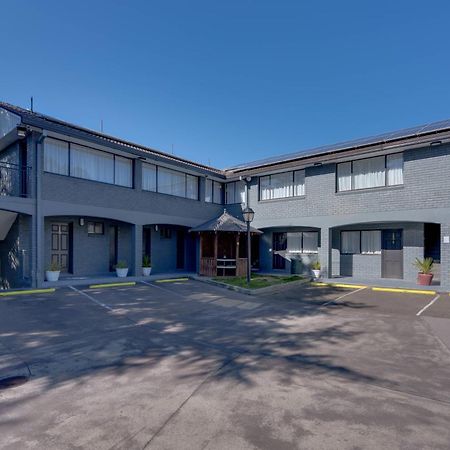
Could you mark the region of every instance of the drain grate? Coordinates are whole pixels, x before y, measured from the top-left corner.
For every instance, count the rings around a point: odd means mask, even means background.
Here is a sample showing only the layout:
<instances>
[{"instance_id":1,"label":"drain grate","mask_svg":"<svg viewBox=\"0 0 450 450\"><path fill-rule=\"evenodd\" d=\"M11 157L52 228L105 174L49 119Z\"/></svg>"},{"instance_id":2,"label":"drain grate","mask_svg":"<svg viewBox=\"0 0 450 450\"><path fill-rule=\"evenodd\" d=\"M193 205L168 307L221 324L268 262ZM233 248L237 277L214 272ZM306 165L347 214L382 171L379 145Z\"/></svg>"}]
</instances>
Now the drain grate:
<instances>
[{"instance_id":1,"label":"drain grate","mask_svg":"<svg viewBox=\"0 0 450 450\"><path fill-rule=\"evenodd\" d=\"M1 379L0 380L0 390L2 390L12 388L23 385L24 384L28 381L28 377L26 376L10 376L12 377L8 377Z\"/></svg>"}]
</instances>

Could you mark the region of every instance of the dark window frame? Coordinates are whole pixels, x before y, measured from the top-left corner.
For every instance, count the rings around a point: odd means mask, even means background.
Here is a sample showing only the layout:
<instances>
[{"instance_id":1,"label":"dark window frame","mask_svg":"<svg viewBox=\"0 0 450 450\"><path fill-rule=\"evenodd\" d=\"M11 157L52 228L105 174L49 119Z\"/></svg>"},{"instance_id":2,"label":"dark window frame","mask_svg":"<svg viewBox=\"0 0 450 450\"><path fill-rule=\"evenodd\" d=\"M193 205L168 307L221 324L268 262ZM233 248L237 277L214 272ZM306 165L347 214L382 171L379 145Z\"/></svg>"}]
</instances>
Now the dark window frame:
<instances>
[{"instance_id":1,"label":"dark window frame","mask_svg":"<svg viewBox=\"0 0 450 450\"><path fill-rule=\"evenodd\" d=\"M87 230L88 236L95 236L104 235L105 233L104 234L105 229L104 222L88 221L87 224ZM101 228L101 232L97 231L97 227L100 226ZM93 226L93 230L95 231L90 231L90 226Z\"/></svg>"}]
</instances>

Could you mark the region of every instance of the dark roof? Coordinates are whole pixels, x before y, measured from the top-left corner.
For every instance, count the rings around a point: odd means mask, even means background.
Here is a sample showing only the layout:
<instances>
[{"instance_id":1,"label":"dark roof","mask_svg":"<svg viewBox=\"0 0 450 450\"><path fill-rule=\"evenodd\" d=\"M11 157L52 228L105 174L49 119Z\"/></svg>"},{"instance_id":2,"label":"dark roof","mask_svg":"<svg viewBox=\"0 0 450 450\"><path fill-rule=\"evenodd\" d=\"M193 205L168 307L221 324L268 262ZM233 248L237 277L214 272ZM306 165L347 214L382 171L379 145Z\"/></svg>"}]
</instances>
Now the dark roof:
<instances>
[{"instance_id":1,"label":"dark roof","mask_svg":"<svg viewBox=\"0 0 450 450\"><path fill-rule=\"evenodd\" d=\"M217 232L221 231L226 232L247 232L247 224L244 222L231 215L224 209L223 213L218 217L209 221L208 221L203 224L193 228L189 231L194 232ZM256 228L250 227L250 232L255 233L262 234L262 232Z\"/></svg>"},{"instance_id":2,"label":"dark roof","mask_svg":"<svg viewBox=\"0 0 450 450\"><path fill-rule=\"evenodd\" d=\"M96 138L100 144L113 144L121 146L131 150L137 150L158 157L158 158L180 163L211 172L220 176L224 175L223 171L209 166L198 163L147 147L109 135L90 129L73 124L41 113L35 112L13 105L0 101L0 107L20 116L24 124L45 128L50 126L53 131L58 131L62 133L67 129L74 130L83 135Z\"/></svg>"},{"instance_id":3,"label":"dark roof","mask_svg":"<svg viewBox=\"0 0 450 450\"><path fill-rule=\"evenodd\" d=\"M319 156L346 150L353 150L369 146L391 143L411 138L435 134L446 131L450 131L450 119L418 126L359 139L307 149L297 152L280 155L237 165L226 170L232 172L247 170L260 167L273 165L314 156Z\"/></svg>"}]
</instances>

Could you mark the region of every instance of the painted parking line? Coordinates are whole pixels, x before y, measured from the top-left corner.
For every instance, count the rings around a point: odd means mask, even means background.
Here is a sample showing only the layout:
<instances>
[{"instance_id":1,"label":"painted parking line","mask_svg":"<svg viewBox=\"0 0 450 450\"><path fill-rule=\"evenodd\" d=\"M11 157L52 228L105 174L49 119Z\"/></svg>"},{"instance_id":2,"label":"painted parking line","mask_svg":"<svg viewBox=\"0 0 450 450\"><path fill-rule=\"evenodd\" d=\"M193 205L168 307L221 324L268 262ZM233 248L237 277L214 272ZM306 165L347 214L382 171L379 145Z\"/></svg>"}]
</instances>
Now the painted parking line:
<instances>
[{"instance_id":1,"label":"painted parking line","mask_svg":"<svg viewBox=\"0 0 450 450\"><path fill-rule=\"evenodd\" d=\"M367 288L368 287L364 286L349 292L348 292L342 295L337 298L326 302L322 304L322 306L326 306L333 303L337 302L342 299L350 295L354 294L363 290Z\"/></svg>"},{"instance_id":2,"label":"painted parking line","mask_svg":"<svg viewBox=\"0 0 450 450\"><path fill-rule=\"evenodd\" d=\"M174 282L189 281L189 278L173 278L169 279L165 279L155 280L156 283L169 283Z\"/></svg>"},{"instance_id":3,"label":"painted parking line","mask_svg":"<svg viewBox=\"0 0 450 450\"><path fill-rule=\"evenodd\" d=\"M104 288L113 287L132 286L136 285L136 282L118 282L116 283L110 283L98 284L90 285L89 288L92 289Z\"/></svg>"},{"instance_id":4,"label":"painted parking line","mask_svg":"<svg viewBox=\"0 0 450 450\"><path fill-rule=\"evenodd\" d=\"M113 309L109 306L99 301L85 292L78 289L73 286L69 286L69 288L78 293L84 296L93 302L102 307L110 311L113 311Z\"/></svg>"},{"instance_id":5,"label":"painted parking line","mask_svg":"<svg viewBox=\"0 0 450 450\"><path fill-rule=\"evenodd\" d=\"M142 281L140 282L146 285L163 291L167 293L169 293L175 295L184 299L186 299L186 296L179 293L155 284L149 283L151 282Z\"/></svg>"},{"instance_id":6,"label":"painted parking line","mask_svg":"<svg viewBox=\"0 0 450 450\"><path fill-rule=\"evenodd\" d=\"M313 286L326 287L348 288L353 289L360 289L367 288L367 286L365 285L360 285L337 283L314 282L313 282L309 283Z\"/></svg>"},{"instance_id":7,"label":"painted parking line","mask_svg":"<svg viewBox=\"0 0 450 450\"><path fill-rule=\"evenodd\" d=\"M439 294L432 300L415 315L418 316L419 316L430 307L439 299L440 295Z\"/></svg>"},{"instance_id":8,"label":"painted parking line","mask_svg":"<svg viewBox=\"0 0 450 450\"><path fill-rule=\"evenodd\" d=\"M55 292L56 288L47 288L45 289L34 289L22 290L12 291L2 292L1 291L0 296L14 296L21 295L34 294L51 293Z\"/></svg>"}]
</instances>

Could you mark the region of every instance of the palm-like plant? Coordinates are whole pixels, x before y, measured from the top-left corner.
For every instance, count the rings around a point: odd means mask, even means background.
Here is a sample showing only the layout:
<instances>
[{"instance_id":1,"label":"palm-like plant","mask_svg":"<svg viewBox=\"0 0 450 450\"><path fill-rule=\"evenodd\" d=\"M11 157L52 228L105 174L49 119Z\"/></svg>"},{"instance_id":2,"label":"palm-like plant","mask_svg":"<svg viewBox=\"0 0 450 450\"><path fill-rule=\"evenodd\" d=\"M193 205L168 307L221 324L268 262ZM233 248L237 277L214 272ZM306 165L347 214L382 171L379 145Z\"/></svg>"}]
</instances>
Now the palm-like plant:
<instances>
[{"instance_id":1,"label":"palm-like plant","mask_svg":"<svg viewBox=\"0 0 450 450\"><path fill-rule=\"evenodd\" d=\"M432 258L430 257L429 257L422 260L418 258L415 259L414 265L419 271L419 273L427 274L431 274L434 262Z\"/></svg>"}]
</instances>

